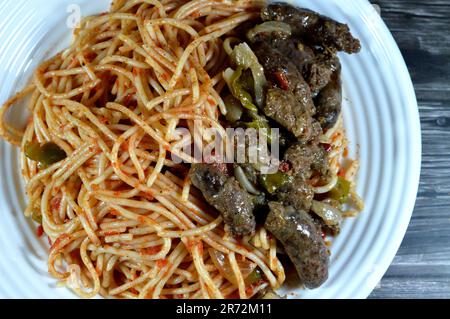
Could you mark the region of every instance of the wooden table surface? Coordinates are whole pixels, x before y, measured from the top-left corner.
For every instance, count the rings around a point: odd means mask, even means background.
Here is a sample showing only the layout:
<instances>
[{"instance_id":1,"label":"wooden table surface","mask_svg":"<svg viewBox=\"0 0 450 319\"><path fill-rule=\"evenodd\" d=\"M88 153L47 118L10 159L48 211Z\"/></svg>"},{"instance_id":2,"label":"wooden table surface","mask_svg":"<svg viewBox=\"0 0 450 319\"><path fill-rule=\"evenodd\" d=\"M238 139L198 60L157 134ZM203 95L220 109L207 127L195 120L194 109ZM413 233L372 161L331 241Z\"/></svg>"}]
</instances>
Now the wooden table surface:
<instances>
[{"instance_id":1,"label":"wooden table surface","mask_svg":"<svg viewBox=\"0 0 450 319\"><path fill-rule=\"evenodd\" d=\"M450 0L374 0L370 2L381 6L381 14L395 38L404 56L413 80L418 100L422 126L423 153L422 162L422 171L418 197L409 228L395 259L377 288L371 294L370 298L450 298Z\"/></svg>"}]
</instances>

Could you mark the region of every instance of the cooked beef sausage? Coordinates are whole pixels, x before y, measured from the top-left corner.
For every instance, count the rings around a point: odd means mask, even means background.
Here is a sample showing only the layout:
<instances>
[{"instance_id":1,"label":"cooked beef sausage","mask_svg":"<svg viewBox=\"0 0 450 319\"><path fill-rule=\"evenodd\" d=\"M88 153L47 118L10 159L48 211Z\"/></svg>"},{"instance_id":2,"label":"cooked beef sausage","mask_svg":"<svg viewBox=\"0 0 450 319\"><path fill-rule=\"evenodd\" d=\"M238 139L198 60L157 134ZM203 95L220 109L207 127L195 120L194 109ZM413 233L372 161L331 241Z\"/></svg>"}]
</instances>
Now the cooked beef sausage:
<instances>
[{"instance_id":1,"label":"cooked beef sausage","mask_svg":"<svg viewBox=\"0 0 450 319\"><path fill-rule=\"evenodd\" d=\"M292 92L297 102L298 108L303 112L307 112L311 114L315 113L315 110L310 89L296 65L289 58L289 54L273 46L267 42L258 42L252 47L259 61L263 67L266 76L272 85L276 86L287 92Z\"/></svg>"},{"instance_id":2,"label":"cooked beef sausage","mask_svg":"<svg viewBox=\"0 0 450 319\"><path fill-rule=\"evenodd\" d=\"M342 95L341 72L341 67L339 63L338 63L335 70L332 75L330 81L320 92L315 100L316 108L317 112L316 114L316 118L321 125L323 130L329 129L335 125L338 119L341 112L342 102Z\"/></svg>"},{"instance_id":3,"label":"cooked beef sausage","mask_svg":"<svg viewBox=\"0 0 450 319\"><path fill-rule=\"evenodd\" d=\"M294 95L291 93L278 88L272 88L267 90L266 99L266 103L264 107L264 113L284 127L300 140L307 142L316 138L321 132L320 124L313 118L311 114L302 109L299 105Z\"/></svg>"},{"instance_id":4,"label":"cooked beef sausage","mask_svg":"<svg viewBox=\"0 0 450 319\"><path fill-rule=\"evenodd\" d=\"M295 175L299 174L305 179L311 178L312 171L316 171L322 175L326 174L328 169L328 154L322 146L317 144L310 144L306 145L302 143L295 143L285 152L284 156L284 160L290 164L291 169L291 173Z\"/></svg>"},{"instance_id":5,"label":"cooked beef sausage","mask_svg":"<svg viewBox=\"0 0 450 319\"><path fill-rule=\"evenodd\" d=\"M285 207L281 204L276 202L269 203L270 210L264 226L282 243L287 254L295 266L302 283L308 288L312 289L318 287L324 283L328 277L329 254L319 231L310 215L303 211L297 211L289 207Z\"/></svg>"},{"instance_id":6,"label":"cooked beef sausage","mask_svg":"<svg viewBox=\"0 0 450 319\"><path fill-rule=\"evenodd\" d=\"M330 54L320 54L320 53L316 55L315 59L309 62L304 68L303 72L305 79L309 85L312 93L312 97L316 97L321 90L326 87L331 80L333 74L339 67L339 61L336 55Z\"/></svg>"},{"instance_id":7,"label":"cooked beef sausage","mask_svg":"<svg viewBox=\"0 0 450 319\"><path fill-rule=\"evenodd\" d=\"M279 3L274 3L261 10L261 18L265 21L279 21L287 23L291 25L294 35L307 39L311 44L320 45L326 48L340 51L344 51L348 53L355 53L359 52L361 48L360 41L352 36L348 26L309 10L305 9L296 8L287 4Z\"/></svg>"},{"instance_id":8,"label":"cooked beef sausage","mask_svg":"<svg viewBox=\"0 0 450 319\"><path fill-rule=\"evenodd\" d=\"M301 72L303 71L304 67L314 61L316 57L314 50L310 47L300 41L300 40L292 38L287 39L273 39L270 41L264 41L271 44L269 45L276 50L282 53L284 58L292 62L297 68Z\"/></svg>"},{"instance_id":9,"label":"cooked beef sausage","mask_svg":"<svg viewBox=\"0 0 450 319\"><path fill-rule=\"evenodd\" d=\"M301 175L297 175L292 178L292 180L281 187L277 190L276 195L278 200L287 206L291 206L298 210L304 210L309 211L311 207L314 196L314 192L312 187L308 184L305 181Z\"/></svg>"},{"instance_id":10,"label":"cooked beef sausage","mask_svg":"<svg viewBox=\"0 0 450 319\"><path fill-rule=\"evenodd\" d=\"M192 184L200 190L208 203L217 209L223 217L225 224L228 225L230 230L233 235L242 236L254 233L255 229L255 217L253 213L254 205L254 198L242 188L239 183L234 178L226 175L219 165L213 164L192 164L189 174Z\"/></svg>"}]
</instances>

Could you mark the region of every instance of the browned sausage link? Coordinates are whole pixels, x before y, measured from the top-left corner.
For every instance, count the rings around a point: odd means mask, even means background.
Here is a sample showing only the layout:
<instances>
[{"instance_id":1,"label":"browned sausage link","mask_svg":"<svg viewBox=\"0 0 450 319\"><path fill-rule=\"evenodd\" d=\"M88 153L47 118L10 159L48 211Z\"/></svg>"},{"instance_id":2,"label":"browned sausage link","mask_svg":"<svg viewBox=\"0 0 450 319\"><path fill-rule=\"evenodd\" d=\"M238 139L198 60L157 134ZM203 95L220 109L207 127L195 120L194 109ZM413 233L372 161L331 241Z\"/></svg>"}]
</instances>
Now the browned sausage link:
<instances>
[{"instance_id":1,"label":"browned sausage link","mask_svg":"<svg viewBox=\"0 0 450 319\"><path fill-rule=\"evenodd\" d=\"M332 75L336 70L339 66L339 60L336 55L324 54L317 54L314 60L307 64L303 70L305 79L310 86L313 97L317 97L318 93L330 82Z\"/></svg>"},{"instance_id":2,"label":"browned sausage link","mask_svg":"<svg viewBox=\"0 0 450 319\"><path fill-rule=\"evenodd\" d=\"M341 71L341 67L339 63L337 67L333 73L331 77L330 82L320 92L315 100L316 110L316 118L321 125L323 130L331 129L336 123L338 119L341 112L342 104L342 94Z\"/></svg>"},{"instance_id":3,"label":"browned sausage link","mask_svg":"<svg viewBox=\"0 0 450 319\"><path fill-rule=\"evenodd\" d=\"M303 211L297 211L291 208L285 207L281 204L277 202L269 202L270 212L266 220L265 226L283 245L286 252L293 263L303 284L308 288L316 288L323 284L328 277L329 254L319 231L310 215Z\"/></svg>"},{"instance_id":4,"label":"browned sausage link","mask_svg":"<svg viewBox=\"0 0 450 319\"><path fill-rule=\"evenodd\" d=\"M315 138L320 132L320 125L311 117L315 112L315 110L310 89L296 65L292 62L281 52L266 42L260 42L253 45L253 49L264 69L267 77L272 87L267 90L266 99L266 104L263 110L266 116L271 118L280 124L296 137L306 142ZM280 83L280 78L282 79L284 83Z\"/></svg>"},{"instance_id":5,"label":"browned sausage link","mask_svg":"<svg viewBox=\"0 0 450 319\"><path fill-rule=\"evenodd\" d=\"M268 6L261 11L261 16L264 21L281 21L290 24L295 35L308 39L310 43L333 49L350 53L355 53L359 52L361 48L360 41L352 36L348 26L309 10L297 8L283 3L275 3Z\"/></svg>"},{"instance_id":6,"label":"browned sausage link","mask_svg":"<svg viewBox=\"0 0 450 319\"><path fill-rule=\"evenodd\" d=\"M226 225L228 225L230 230L233 235L240 236L248 235L254 233L256 224L253 212L254 207L253 196L246 192L234 178L228 176L221 170L219 165L213 164L192 164L189 174L192 184L200 190L208 203L218 210L221 214Z\"/></svg>"}]
</instances>

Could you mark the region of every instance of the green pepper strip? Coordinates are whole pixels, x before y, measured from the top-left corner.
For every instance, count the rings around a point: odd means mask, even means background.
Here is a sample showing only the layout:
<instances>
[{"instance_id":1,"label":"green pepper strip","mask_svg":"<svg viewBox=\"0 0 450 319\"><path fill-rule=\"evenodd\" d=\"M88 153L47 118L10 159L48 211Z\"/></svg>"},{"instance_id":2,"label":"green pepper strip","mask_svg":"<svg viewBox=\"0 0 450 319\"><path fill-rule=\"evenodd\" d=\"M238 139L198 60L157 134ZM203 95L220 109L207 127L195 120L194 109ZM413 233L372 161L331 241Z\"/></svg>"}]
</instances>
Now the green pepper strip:
<instances>
[{"instance_id":1,"label":"green pepper strip","mask_svg":"<svg viewBox=\"0 0 450 319\"><path fill-rule=\"evenodd\" d=\"M60 161L67 157L66 153L56 144L51 142L41 145L36 142L26 144L25 149L24 149L26 157L34 161L35 161L44 166L50 165Z\"/></svg>"},{"instance_id":2,"label":"green pepper strip","mask_svg":"<svg viewBox=\"0 0 450 319\"><path fill-rule=\"evenodd\" d=\"M252 102L252 98L250 94L244 90L243 86L242 85L239 80L242 75L243 70L240 66L234 73L231 79L231 88L230 88L232 95L239 99L242 105L247 109L256 112L258 111L258 109Z\"/></svg>"},{"instance_id":3,"label":"green pepper strip","mask_svg":"<svg viewBox=\"0 0 450 319\"><path fill-rule=\"evenodd\" d=\"M350 182L341 177L338 177L338 181L336 185L329 193L330 197L334 199L339 201L341 204L345 204L348 200L348 199L350 192Z\"/></svg>"},{"instance_id":4,"label":"green pepper strip","mask_svg":"<svg viewBox=\"0 0 450 319\"><path fill-rule=\"evenodd\" d=\"M287 183L291 181L292 177L290 175L280 172L276 172L278 173L271 174L261 175L260 180L261 178L261 183L270 194L272 194L276 192L276 191Z\"/></svg>"}]
</instances>

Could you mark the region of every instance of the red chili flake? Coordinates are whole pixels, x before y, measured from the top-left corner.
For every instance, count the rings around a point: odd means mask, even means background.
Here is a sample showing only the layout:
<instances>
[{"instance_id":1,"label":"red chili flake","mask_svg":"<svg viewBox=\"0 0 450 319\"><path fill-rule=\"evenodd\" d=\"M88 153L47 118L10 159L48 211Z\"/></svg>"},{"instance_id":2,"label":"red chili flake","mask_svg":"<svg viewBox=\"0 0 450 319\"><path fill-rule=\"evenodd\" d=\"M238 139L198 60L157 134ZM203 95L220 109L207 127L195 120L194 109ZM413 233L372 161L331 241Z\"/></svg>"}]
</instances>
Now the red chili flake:
<instances>
[{"instance_id":1,"label":"red chili flake","mask_svg":"<svg viewBox=\"0 0 450 319\"><path fill-rule=\"evenodd\" d=\"M140 216L139 215L138 220L140 223L145 223L146 221L145 217L144 216Z\"/></svg>"},{"instance_id":2,"label":"red chili flake","mask_svg":"<svg viewBox=\"0 0 450 319\"><path fill-rule=\"evenodd\" d=\"M143 197L149 201L153 201L154 200L154 196L150 193L145 193L144 192Z\"/></svg>"},{"instance_id":3,"label":"red chili flake","mask_svg":"<svg viewBox=\"0 0 450 319\"><path fill-rule=\"evenodd\" d=\"M56 197L52 198L52 199L50 203L52 211L59 211L59 210L61 206L61 197Z\"/></svg>"},{"instance_id":4,"label":"red chili flake","mask_svg":"<svg viewBox=\"0 0 450 319\"><path fill-rule=\"evenodd\" d=\"M36 231L37 237L40 237L38 238L42 237L42 236L44 232L43 228L40 224L40 227L39 225Z\"/></svg>"},{"instance_id":5,"label":"red chili flake","mask_svg":"<svg viewBox=\"0 0 450 319\"><path fill-rule=\"evenodd\" d=\"M99 119L102 124L107 124L108 122L108 118L103 116L102 115Z\"/></svg>"},{"instance_id":6,"label":"red chili flake","mask_svg":"<svg viewBox=\"0 0 450 319\"><path fill-rule=\"evenodd\" d=\"M340 177L344 177L345 175L345 170L341 168L338 172L337 175Z\"/></svg>"},{"instance_id":7,"label":"red chili flake","mask_svg":"<svg viewBox=\"0 0 450 319\"><path fill-rule=\"evenodd\" d=\"M123 98L122 103L123 105L127 107L130 106L131 103L134 97L134 94L130 93L128 94Z\"/></svg>"},{"instance_id":8,"label":"red chili flake","mask_svg":"<svg viewBox=\"0 0 450 319\"><path fill-rule=\"evenodd\" d=\"M47 239L50 246L52 246L53 245L51 240L49 236L47 236Z\"/></svg>"},{"instance_id":9,"label":"red chili flake","mask_svg":"<svg viewBox=\"0 0 450 319\"><path fill-rule=\"evenodd\" d=\"M349 153L349 152L348 148L345 148L343 154L344 157L348 157Z\"/></svg>"},{"instance_id":10,"label":"red chili flake","mask_svg":"<svg viewBox=\"0 0 450 319\"><path fill-rule=\"evenodd\" d=\"M153 255L158 253L161 249L161 245L157 245L157 246L146 248L141 249L140 252L141 254L146 255Z\"/></svg>"},{"instance_id":11,"label":"red chili flake","mask_svg":"<svg viewBox=\"0 0 450 319\"><path fill-rule=\"evenodd\" d=\"M131 289L130 287L130 291L135 294L138 295L139 293L136 289L132 287Z\"/></svg>"},{"instance_id":12,"label":"red chili flake","mask_svg":"<svg viewBox=\"0 0 450 319\"><path fill-rule=\"evenodd\" d=\"M157 260L156 263L157 267L161 268L165 267L168 263L169 262L165 259L161 259L163 260Z\"/></svg>"},{"instance_id":13,"label":"red chili flake","mask_svg":"<svg viewBox=\"0 0 450 319\"><path fill-rule=\"evenodd\" d=\"M332 145L330 144L322 144L322 146L327 152L331 152L332 148Z\"/></svg>"},{"instance_id":14,"label":"red chili flake","mask_svg":"<svg viewBox=\"0 0 450 319\"><path fill-rule=\"evenodd\" d=\"M129 147L129 145L128 141L125 141L121 144L120 149L123 151L127 151Z\"/></svg>"},{"instance_id":15,"label":"red chili flake","mask_svg":"<svg viewBox=\"0 0 450 319\"><path fill-rule=\"evenodd\" d=\"M168 79L169 81L169 74L165 72L160 74L161 78L167 81Z\"/></svg>"},{"instance_id":16,"label":"red chili flake","mask_svg":"<svg viewBox=\"0 0 450 319\"><path fill-rule=\"evenodd\" d=\"M96 272L98 276L100 276L102 272L102 269L101 269L99 264L96 264L95 269Z\"/></svg>"},{"instance_id":17,"label":"red chili flake","mask_svg":"<svg viewBox=\"0 0 450 319\"><path fill-rule=\"evenodd\" d=\"M288 90L289 88L289 84L288 79L287 79L285 74L281 72L277 72L274 74L280 86L283 90Z\"/></svg>"},{"instance_id":18,"label":"red chili flake","mask_svg":"<svg viewBox=\"0 0 450 319\"><path fill-rule=\"evenodd\" d=\"M279 171L285 173L290 171L291 170L291 166L289 162L283 161L282 161L279 166Z\"/></svg>"}]
</instances>

